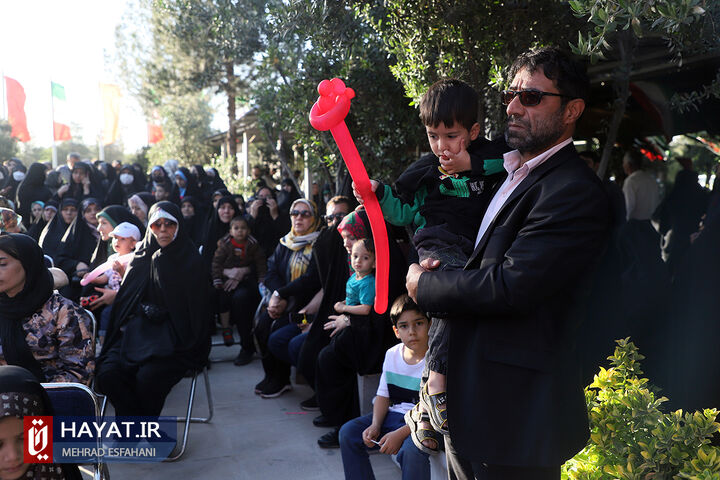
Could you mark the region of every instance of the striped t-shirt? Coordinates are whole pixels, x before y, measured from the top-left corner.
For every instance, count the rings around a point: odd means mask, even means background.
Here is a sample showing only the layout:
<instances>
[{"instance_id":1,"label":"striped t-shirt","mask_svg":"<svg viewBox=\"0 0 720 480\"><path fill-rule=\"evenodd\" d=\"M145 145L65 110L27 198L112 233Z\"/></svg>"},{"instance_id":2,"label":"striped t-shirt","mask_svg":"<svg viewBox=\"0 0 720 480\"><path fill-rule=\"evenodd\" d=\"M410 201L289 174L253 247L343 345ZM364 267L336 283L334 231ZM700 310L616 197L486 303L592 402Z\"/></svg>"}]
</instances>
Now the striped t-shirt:
<instances>
[{"instance_id":1,"label":"striped t-shirt","mask_svg":"<svg viewBox=\"0 0 720 480\"><path fill-rule=\"evenodd\" d=\"M402 342L387 350L385 357L381 377L376 395L390 398L390 404L389 411L404 414L411 409L418 403L421 377L425 362L424 359L414 365L410 365L404 360L403 355L405 347Z\"/></svg>"}]
</instances>

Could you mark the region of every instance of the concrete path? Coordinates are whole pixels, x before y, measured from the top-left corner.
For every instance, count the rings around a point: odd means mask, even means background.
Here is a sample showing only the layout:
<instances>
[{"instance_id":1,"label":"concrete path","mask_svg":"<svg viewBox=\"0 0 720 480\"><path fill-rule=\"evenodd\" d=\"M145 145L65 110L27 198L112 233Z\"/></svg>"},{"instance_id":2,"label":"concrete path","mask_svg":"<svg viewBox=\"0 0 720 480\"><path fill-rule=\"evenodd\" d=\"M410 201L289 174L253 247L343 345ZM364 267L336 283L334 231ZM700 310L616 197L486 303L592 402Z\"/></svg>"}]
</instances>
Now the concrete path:
<instances>
[{"instance_id":1,"label":"concrete path","mask_svg":"<svg viewBox=\"0 0 720 480\"><path fill-rule=\"evenodd\" d=\"M256 358L251 364L241 367L234 366L231 361L214 362L209 372L215 411L211 424L191 424L187 450L181 459L173 463L109 464L111 479L193 480L197 479L250 480L262 479L279 480L290 479L335 480L344 478L340 449L321 449L315 441L328 430L312 426L312 419L320 412L304 412L298 404L312 394L307 385L294 385L294 390L274 399L263 399L253 393L254 385L262 379L262 366ZM176 385L167 400L163 415L183 416L187 403L190 380L186 379ZM387 455L375 454L371 458L377 480L397 480L401 478L400 470ZM205 416L207 412L207 400L203 383L199 377L193 416ZM232 360L240 349L236 346L230 347L213 347L211 360ZM113 415L110 407L107 415Z\"/></svg>"}]
</instances>

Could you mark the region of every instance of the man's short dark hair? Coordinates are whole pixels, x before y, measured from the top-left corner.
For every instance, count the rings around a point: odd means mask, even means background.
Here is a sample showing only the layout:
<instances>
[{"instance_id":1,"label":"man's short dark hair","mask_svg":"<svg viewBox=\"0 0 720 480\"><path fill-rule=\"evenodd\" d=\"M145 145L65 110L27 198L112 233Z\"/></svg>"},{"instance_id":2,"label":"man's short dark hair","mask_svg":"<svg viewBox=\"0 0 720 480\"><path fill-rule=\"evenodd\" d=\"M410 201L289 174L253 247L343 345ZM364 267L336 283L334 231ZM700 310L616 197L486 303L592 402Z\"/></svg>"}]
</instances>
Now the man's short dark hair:
<instances>
[{"instance_id":1,"label":"man's short dark hair","mask_svg":"<svg viewBox=\"0 0 720 480\"><path fill-rule=\"evenodd\" d=\"M530 74L534 73L538 68L542 68L544 75L549 79L554 81L560 93L573 98L578 98L588 101L589 82L584 63L575 60L568 54L556 47L543 47L529 50L518 56L510 67L509 76L511 81L521 69L527 69ZM567 103L568 98L562 98L563 104Z\"/></svg>"},{"instance_id":2,"label":"man's short dark hair","mask_svg":"<svg viewBox=\"0 0 720 480\"><path fill-rule=\"evenodd\" d=\"M328 200L327 204L337 205L339 204L343 204L347 206L348 210L348 212L352 211L353 207L353 205L349 197L342 195L337 195Z\"/></svg>"},{"instance_id":3,"label":"man's short dark hair","mask_svg":"<svg viewBox=\"0 0 720 480\"><path fill-rule=\"evenodd\" d=\"M396 326L399 319L402 314L409 311L413 311L425 316L424 312L420 308L407 294L402 294L393 303L391 307L389 316L393 326Z\"/></svg>"},{"instance_id":4,"label":"man's short dark hair","mask_svg":"<svg viewBox=\"0 0 720 480\"><path fill-rule=\"evenodd\" d=\"M434 83L423 96L420 102L420 118L425 126L436 127L442 122L450 129L456 121L469 131L477 121L479 96L473 88L461 80L453 79L443 79Z\"/></svg>"}]
</instances>

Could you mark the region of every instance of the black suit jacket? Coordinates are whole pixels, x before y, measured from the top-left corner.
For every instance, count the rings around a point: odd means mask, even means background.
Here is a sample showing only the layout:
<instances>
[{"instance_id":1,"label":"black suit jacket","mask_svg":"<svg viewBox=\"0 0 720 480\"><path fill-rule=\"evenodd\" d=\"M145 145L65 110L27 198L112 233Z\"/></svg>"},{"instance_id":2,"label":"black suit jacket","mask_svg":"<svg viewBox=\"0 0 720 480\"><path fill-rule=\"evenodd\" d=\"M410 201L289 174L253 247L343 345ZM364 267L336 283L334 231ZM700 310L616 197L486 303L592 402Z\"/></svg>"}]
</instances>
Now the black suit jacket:
<instances>
[{"instance_id":1,"label":"black suit jacket","mask_svg":"<svg viewBox=\"0 0 720 480\"><path fill-rule=\"evenodd\" d=\"M578 363L574 353L573 332L579 321L576 307L582 292L581 285L605 247L610 225L609 203L600 181L580 159L572 144L561 149L528 174L509 197L476 247L464 270L424 273L418 283L418 304L430 314L448 317L450 328L447 386L449 427L454 446L463 457L472 461L511 466L558 466L583 448L589 435L588 422Z\"/></svg>"}]
</instances>

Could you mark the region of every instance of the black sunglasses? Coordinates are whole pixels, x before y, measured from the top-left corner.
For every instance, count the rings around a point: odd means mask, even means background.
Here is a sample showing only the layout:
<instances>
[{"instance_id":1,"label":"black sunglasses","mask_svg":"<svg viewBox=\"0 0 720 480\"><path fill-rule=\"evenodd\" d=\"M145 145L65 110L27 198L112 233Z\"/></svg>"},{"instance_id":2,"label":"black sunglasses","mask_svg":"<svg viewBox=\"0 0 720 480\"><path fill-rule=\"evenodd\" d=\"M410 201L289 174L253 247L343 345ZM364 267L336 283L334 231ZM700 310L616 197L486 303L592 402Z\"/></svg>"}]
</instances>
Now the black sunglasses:
<instances>
[{"instance_id":1,"label":"black sunglasses","mask_svg":"<svg viewBox=\"0 0 720 480\"><path fill-rule=\"evenodd\" d=\"M308 218L313 216L312 212L305 210L303 211L293 210L289 212L290 217L298 216L298 215L305 218Z\"/></svg>"},{"instance_id":2,"label":"black sunglasses","mask_svg":"<svg viewBox=\"0 0 720 480\"><path fill-rule=\"evenodd\" d=\"M501 100L505 105L509 105L516 96L519 96L520 102L523 106L535 106L539 104L544 96L553 96L569 98L575 98L571 96L555 93L533 90L524 90L520 91L514 90L506 90L501 93Z\"/></svg>"},{"instance_id":3,"label":"black sunglasses","mask_svg":"<svg viewBox=\"0 0 720 480\"><path fill-rule=\"evenodd\" d=\"M324 218L327 222L332 222L336 220L341 220L348 214L346 214L340 213L336 214L325 215Z\"/></svg>"}]
</instances>

